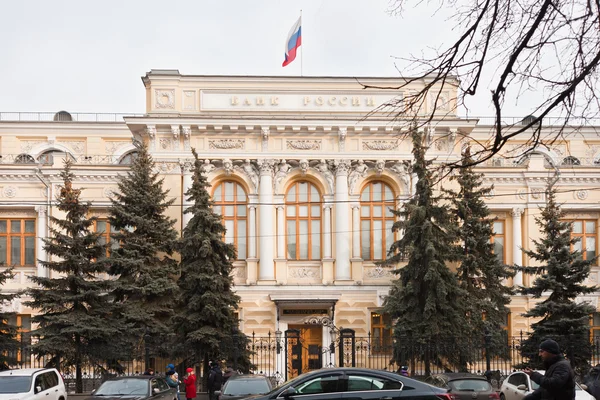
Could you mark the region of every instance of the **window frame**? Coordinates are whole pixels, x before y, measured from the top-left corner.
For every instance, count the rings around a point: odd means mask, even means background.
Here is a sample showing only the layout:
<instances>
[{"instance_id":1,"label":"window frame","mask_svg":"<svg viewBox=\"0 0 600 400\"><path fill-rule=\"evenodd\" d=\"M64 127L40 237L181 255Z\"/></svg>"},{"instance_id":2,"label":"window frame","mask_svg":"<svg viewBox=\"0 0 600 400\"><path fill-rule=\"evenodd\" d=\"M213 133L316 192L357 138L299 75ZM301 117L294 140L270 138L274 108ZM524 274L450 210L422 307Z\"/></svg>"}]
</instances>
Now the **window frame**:
<instances>
[{"instance_id":1,"label":"window frame","mask_svg":"<svg viewBox=\"0 0 600 400\"><path fill-rule=\"evenodd\" d=\"M492 221L492 235L490 238L490 243L493 245L492 250L496 256L494 245L496 238L502 238L503 242L503 250L502 259L500 260L502 264L506 264L506 250L507 246L506 239L506 220L498 218ZM502 223L502 233L496 233L494 229L494 223Z\"/></svg>"},{"instance_id":2,"label":"window frame","mask_svg":"<svg viewBox=\"0 0 600 400\"><path fill-rule=\"evenodd\" d=\"M574 219L566 221L570 223L572 228L570 237L571 239L578 238L584 239L593 235L591 234L586 233L586 223L590 222L594 224L594 231L593 236L595 237L595 253L598 258L598 247L599 242L598 233L598 219L588 218L590 219L582 218ZM583 260L587 260L586 244L584 240L580 240L581 246L581 255ZM574 225L577 222L581 222L582 226L582 233L573 233ZM575 245L571 244L570 250L574 252L574 246ZM598 259L596 261L592 266L598 266Z\"/></svg>"},{"instance_id":3,"label":"window frame","mask_svg":"<svg viewBox=\"0 0 600 400\"><path fill-rule=\"evenodd\" d=\"M378 354L387 354L392 352L392 339L391 316L378 310L372 310L370 313L370 323L371 345L372 352ZM376 339L375 332L376 329L380 329L381 334ZM373 319L379 317L381 318L381 322L376 324Z\"/></svg>"},{"instance_id":4,"label":"window frame","mask_svg":"<svg viewBox=\"0 0 600 400\"><path fill-rule=\"evenodd\" d=\"M103 232L101 236L104 240L104 244L107 246L106 251L106 258L110 257L110 251L117 248L121 246L117 242L117 247L113 247L113 243L116 243L116 242L112 235L118 231L114 230L108 218L97 218L93 223L92 228L91 226L91 231L95 233L101 233L98 230L98 222L106 223L108 229Z\"/></svg>"},{"instance_id":5,"label":"window frame","mask_svg":"<svg viewBox=\"0 0 600 400\"><path fill-rule=\"evenodd\" d=\"M221 216L223 226L226 227L226 221L233 221L234 226L233 233L233 244L236 250L236 257L235 261L246 261L248 257L249 241L249 206L248 192L242 184L236 180L230 179L226 179L215 184L211 194L211 199L213 203L213 210ZM239 247L239 243L238 239L240 235L238 223L241 220L245 221L245 232L244 232L246 244L245 254L240 259ZM233 201L227 201L225 197L225 188L227 183L233 183ZM223 212L225 206L233 206L234 213L233 216L225 216ZM238 198L238 187L244 192L244 202L240 202ZM238 206L245 206L245 216L238 216ZM221 189L221 201L215 201L215 194L220 187ZM225 240L227 232L223 232L223 240ZM219 207L218 211L215 207Z\"/></svg>"},{"instance_id":6,"label":"window frame","mask_svg":"<svg viewBox=\"0 0 600 400\"><path fill-rule=\"evenodd\" d=\"M382 261L387 259L388 252L387 239L388 234L392 235L392 243L398 239L398 232L389 231L385 228L386 222L391 221L393 225L397 220L395 215L387 216L388 207L395 208L396 204L396 193L391 185L382 180L373 180L368 182L360 189L359 206L359 217L360 221L359 226L355 228L360 230L360 255L363 260L368 261ZM375 258L374 233L374 221L380 221L382 224L382 258ZM369 253L368 258L365 258L363 242L363 233L362 231L363 221L369 221ZM381 200L375 201L373 199L374 192L372 186L376 184L381 184L383 189L381 196ZM385 199L385 187L390 189L392 196L392 205L387 204L391 201ZM382 212L381 217L374 217L374 207L382 207ZM363 201L363 193L369 187L369 201ZM369 216L363 216L363 206L369 206Z\"/></svg>"},{"instance_id":7,"label":"window frame","mask_svg":"<svg viewBox=\"0 0 600 400\"><path fill-rule=\"evenodd\" d=\"M323 256L323 223L322 192L318 185L309 180L298 180L293 182L287 187L284 198L285 210L285 227L284 227L286 259L292 261L320 261ZM295 248L295 258L290 258L288 250L289 248L289 230L288 226L290 220L295 222L295 235L296 239ZM317 258L313 254L313 241L312 222L319 221L319 227L318 239L319 243L319 254ZM319 199L317 206L319 207L319 216L315 218L312 214L312 207L314 204L311 200L311 190L312 186L316 189ZM301 253L300 249L301 243L299 239L301 235L307 235L308 258L301 258ZM300 195L299 184L308 184L307 197L307 201L300 201L299 197ZM308 232L300 232L300 221L307 221L308 228ZM306 205L307 209L307 216L301 217L299 212L302 205ZM296 216L289 216L288 209L291 205L296 207ZM294 201L290 201L288 193L295 187Z\"/></svg>"},{"instance_id":8,"label":"window frame","mask_svg":"<svg viewBox=\"0 0 600 400\"><path fill-rule=\"evenodd\" d=\"M10 218L1 217L0 221L6 221L6 232L1 232L0 237L6 237L6 244L5 265L9 266L13 265L16 267L35 267L37 264L36 244L37 224L37 218L33 217ZM20 264L15 264L12 259L12 238L19 237L20 239L20 250L19 254L20 260ZM26 238L30 238L33 237L33 264L26 264ZM12 232L12 225L13 221L20 221L20 232ZM26 232L25 230L26 222L30 222L33 221L33 232Z\"/></svg>"}]
</instances>

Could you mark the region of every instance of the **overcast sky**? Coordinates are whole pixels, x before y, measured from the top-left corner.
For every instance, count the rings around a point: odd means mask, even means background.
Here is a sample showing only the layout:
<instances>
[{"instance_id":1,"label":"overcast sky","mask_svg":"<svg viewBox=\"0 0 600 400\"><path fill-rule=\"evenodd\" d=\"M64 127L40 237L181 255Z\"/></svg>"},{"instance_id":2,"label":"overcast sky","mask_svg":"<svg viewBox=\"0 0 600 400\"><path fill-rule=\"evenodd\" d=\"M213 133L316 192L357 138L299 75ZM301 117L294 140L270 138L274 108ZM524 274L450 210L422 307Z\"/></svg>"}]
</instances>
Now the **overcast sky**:
<instances>
[{"instance_id":1,"label":"overcast sky","mask_svg":"<svg viewBox=\"0 0 600 400\"><path fill-rule=\"evenodd\" d=\"M145 111L145 93L140 77L151 69L177 69L183 74L300 75L300 59L285 68L281 67L286 36L302 10L303 72L304 76L399 76L393 57L406 57L429 47L438 48L454 34L444 11L436 13L435 4L406 11L401 17L389 15L389 0L161 0L21 0L3 1L0 16L0 44L2 61L0 65L0 111L45 111L141 113ZM491 116L488 91L470 103L473 116ZM519 107L509 101L504 115L526 116L526 101Z\"/></svg>"}]
</instances>

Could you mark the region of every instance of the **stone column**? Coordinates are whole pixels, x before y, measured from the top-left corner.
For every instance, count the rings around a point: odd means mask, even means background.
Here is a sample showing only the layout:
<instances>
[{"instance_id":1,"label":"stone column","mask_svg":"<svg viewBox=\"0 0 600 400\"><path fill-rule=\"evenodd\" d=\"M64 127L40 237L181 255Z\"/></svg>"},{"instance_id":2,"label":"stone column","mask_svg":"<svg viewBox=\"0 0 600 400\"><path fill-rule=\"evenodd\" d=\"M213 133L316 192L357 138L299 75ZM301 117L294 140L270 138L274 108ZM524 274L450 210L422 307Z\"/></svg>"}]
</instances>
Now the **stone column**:
<instances>
[{"instance_id":1,"label":"stone column","mask_svg":"<svg viewBox=\"0 0 600 400\"><path fill-rule=\"evenodd\" d=\"M38 206L35 208L38 214L37 218L36 235L36 257L38 261L36 262L37 266L37 276L42 277L48 277L48 269L41 264L40 261L48 261L48 256L44 248L44 244L42 239L47 237L48 233L48 210L47 206L43 205L44 206Z\"/></svg>"},{"instance_id":2,"label":"stone column","mask_svg":"<svg viewBox=\"0 0 600 400\"><path fill-rule=\"evenodd\" d=\"M350 167L350 162L347 160L340 160L336 162L336 168L335 193L334 197L335 205L335 235L336 239L335 248L335 280L351 280L350 257L350 234L348 192L348 174Z\"/></svg>"},{"instance_id":3,"label":"stone column","mask_svg":"<svg viewBox=\"0 0 600 400\"><path fill-rule=\"evenodd\" d=\"M284 211L285 209L283 205L279 205L277 208L277 257L279 259L286 259L285 246L285 216Z\"/></svg>"},{"instance_id":4,"label":"stone column","mask_svg":"<svg viewBox=\"0 0 600 400\"><path fill-rule=\"evenodd\" d=\"M260 175L259 190L259 208L260 212L259 217L259 269L258 280L275 280L274 268L273 223L273 176L274 160L259 160Z\"/></svg>"},{"instance_id":5,"label":"stone column","mask_svg":"<svg viewBox=\"0 0 600 400\"><path fill-rule=\"evenodd\" d=\"M252 204L248 206L249 218L249 233L248 254L248 258L252 259L256 258L256 205Z\"/></svg>"},{"instance_id":6,"label":"stone column","mask_svg":"<svg viewBox=\"0 0 600 400\"><path fill-rule=\"evenodd\" d=\"M521 219L524 209L522 208L513 208L511 213L513 220L513 260L512 260L515 265L522 266L523 262L522 251L522 232ZM523 286L523 275L520 271L516 273L513 279L513 286Z\"/></svg>"},{"instance_id":7,"label":"stone column","mask_svg":"<svg viewBox=\"0 0 600 400\"><path fill-rule=\"evenodd\" d=\"M193 174L192 170L193 166L193 162L187 160L180 162L180 166L182 171L182 207L183 205L182 214L183 228L185 228L191 219L193 214L189 213L185 213L185 210L194 204L188 200L188 196L186 194L192 186L193 178Z\"/></svg>"},{"instance_id":8,"label":"stone column","mask_svg":"<svg viewBox=\"0 0 600 400\"><path fill-rule=\"evenodd\" d=\"M352 256L355 260L361 258L360 249L360 229L361 231L360 222L360 204L352 204L352 215L353 225L352 229L353 239L353 252Z\"/></svg>"},{"instance_id":9,"label":"stone column","mask_svg":"<svg viewBox=\"0 0 600 400\"><path fill-rule=\"evenodd\" d=\"M323 237L323 259L331 259L332 257L331 246L332 242L331 231L331 214L332 204L324 204L323 207L324 218Z\"/></svg>"}]
</instances>

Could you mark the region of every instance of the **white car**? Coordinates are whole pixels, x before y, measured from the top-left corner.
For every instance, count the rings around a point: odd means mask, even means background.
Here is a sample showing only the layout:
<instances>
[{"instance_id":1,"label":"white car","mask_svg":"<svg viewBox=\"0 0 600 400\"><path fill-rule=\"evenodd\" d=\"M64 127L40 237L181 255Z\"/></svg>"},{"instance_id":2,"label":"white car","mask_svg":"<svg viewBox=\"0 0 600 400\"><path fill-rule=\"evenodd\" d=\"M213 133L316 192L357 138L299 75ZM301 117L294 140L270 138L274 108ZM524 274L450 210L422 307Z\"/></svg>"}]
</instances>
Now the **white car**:
<instances>
[{"instance_id":1,"label":"white car","mask_svg":"<svg viewBox=\"0 0 600 400\"><path fill-rule=\"evenodd\" d=\"M0 400L67 400L67 395L63 379L59 372L53 368L29 368L4 371L0 372Z\"/></svg>"},{"instance_id":2,"label":"white car","mask_svg":"<svg viewBox=\"0 0 600 400\"><path fill-rule=\"evenodd\" d=\"M507 377L503 382L500 389L500 400L521 400L527 395L531 393L539 387L539 385L531 380L529 376L523 372L514 372ZM576 393L575 400L595 400L594 396L583 390L579 384L576 384ZM545 371L538 370L537 372L544 374Z\"/></svg>"}]
</instances>

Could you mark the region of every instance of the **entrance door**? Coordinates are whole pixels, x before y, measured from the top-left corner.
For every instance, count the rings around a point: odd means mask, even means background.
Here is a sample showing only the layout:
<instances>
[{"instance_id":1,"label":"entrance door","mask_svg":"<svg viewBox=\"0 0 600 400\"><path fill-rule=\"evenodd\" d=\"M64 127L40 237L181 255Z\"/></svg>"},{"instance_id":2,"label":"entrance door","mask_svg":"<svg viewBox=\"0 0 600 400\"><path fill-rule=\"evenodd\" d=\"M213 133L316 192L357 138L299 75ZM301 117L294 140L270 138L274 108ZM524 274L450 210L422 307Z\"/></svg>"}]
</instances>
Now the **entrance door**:
<instances>
[{"instance_id":1,"label":"entrance door","mask_svg":"<svg viewBox=\"0 0 600 400\"><path fill-rule=\"evenodd\" d=\"M319 325L288 325L288 330L296 330L300 331L300 339L302 355L301 356L301 369L295 368L290 368L292 371L292 377L299 373L304 373L313 370L322 368L323 363L322 359L323 353L322 349L323 337L323 328ZM292 367L299 367L296 365Z\"/></svg>"}]
</instances>

